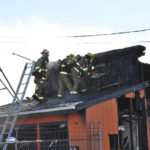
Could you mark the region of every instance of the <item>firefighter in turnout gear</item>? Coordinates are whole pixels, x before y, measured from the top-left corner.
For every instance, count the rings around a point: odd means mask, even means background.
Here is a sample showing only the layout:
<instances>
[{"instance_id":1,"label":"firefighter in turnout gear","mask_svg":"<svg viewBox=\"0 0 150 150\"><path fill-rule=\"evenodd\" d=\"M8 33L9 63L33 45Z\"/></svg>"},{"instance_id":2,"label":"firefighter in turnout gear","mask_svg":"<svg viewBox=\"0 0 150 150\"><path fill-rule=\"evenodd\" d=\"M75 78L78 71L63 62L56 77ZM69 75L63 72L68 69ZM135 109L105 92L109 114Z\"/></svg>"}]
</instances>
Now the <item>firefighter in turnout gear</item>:
<instances>
[{"instance_id":1,"label":"firefighter in turnout gear","mask_svg":"<svg viewBox=\"0 0 150 150\"><path fill-rule=\"evenodd\" d=\"M89 68L89 72L92 77L95 73L94 59L94 55L90 52L88 52L87 55L84 56L86 57Z\"/></svg>"},{"instance_id":2,"label":"firefighter in turnout gear","mask_svg":"<svg viewBox=\"0 0 150 150\"><path fill-rule=\"evenodd\" d=\"M86 57L81 57L78 61L79 64L82 71L81 76L81 89L80 90L82 93L87 91L87 89L89 85L89 79L90 71L88 63Z\"/></svg>"},{"instance_id":3,"label":"firefighter in turnout gear","mask_svg":"<svg viewBox=\"0 0 150 150\"><path fill-rule=\"evenodd\" d=\"M90 52L88 52L87 55L84 56L86 57L88 64L88 71L89 69L88 74L88 79L87 77L89 88L97 86L95 87L97 87L100 86L96 84L99 84L96 82L98 81L93 78L93 77L97 75L96 70L96 68L94 63L95 59L94 61L94 55Z\"/></svg>"},{"instance_id":4,"label":"firefighter in turnout gear","mask_svg":"<svg viewBox=\"0 0 150 150\"><path fill-rule=\"evenodd\" d=\"M45 96L45 82L46 82L48 78L47 73L47 65L49 61L48 55L49 57L49 51L45 49L41 52L42 56L37 60L35 67L35 68L33 72L33 76L35 76L34 82L36 83L35 93L34 93L32 97L34 97L32 98L40 102L44 102L41 100L44 100Z\"/></svg>"},{"instance_id":5,"label":"firefighter in turnout gear","mask_svg":"<svg viewBox=\"0 0 150 150\"><path fill-rule=\"evenodd\" d=\"M69 91L70 93L72 89L71 77L70 74L71 73L72 61L70 57L71 56L67 56L64 60L63 59L59 68L59 74L58 81L59 87L57 96L58 98L62 98L64 93L65 88L67 88Z\"/></svg>"},{"instance_id":6,"label":"firefighter in turnout gear","mask_svg":"<svg viewBox=\"0 0 150 150\"><path fill-rule=\"evenodd\" d=\"M90 52L88 52L87 55L85 55L88 61L88 65L89 64L93 62L94 55Z\"/></svg>"},{"instance_id":7,"label":"firefighter in turnout gear","mask_svg":"<svg viewBox=\"0 0 150 150\"><path fill-rule=\"evenodd\" d=\"M79 88L81 81L82 68L81 67L79 61L81 58L81 57L82 56L78 55L75 57L76 56L72 57L73 61L72 69L71 70L71 74L73 82L73 86L72 89L71 94L78 94Z\"/></svg>"}]
</instances>

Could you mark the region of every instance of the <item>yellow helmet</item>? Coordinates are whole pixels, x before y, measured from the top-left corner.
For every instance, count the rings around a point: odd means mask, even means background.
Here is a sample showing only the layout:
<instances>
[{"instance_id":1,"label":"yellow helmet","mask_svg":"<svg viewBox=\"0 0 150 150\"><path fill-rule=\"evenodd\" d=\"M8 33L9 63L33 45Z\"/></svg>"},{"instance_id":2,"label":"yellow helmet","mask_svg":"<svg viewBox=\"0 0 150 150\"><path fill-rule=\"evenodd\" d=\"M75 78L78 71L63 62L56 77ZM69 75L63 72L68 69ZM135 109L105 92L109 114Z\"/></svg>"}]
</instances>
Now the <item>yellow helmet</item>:
<instances>
[{"instance_id":1,"label":"yellow helmet","mask_svg":"<svg viewBox=\"0 0 150 150\"><path fill-rule=\"evenodd\" d=\"M70 57L75 57L75 55L71 53L69 56Z\"/></svg>"},{"instance_id":2,"label":"yellow helmet","mask_svg":"<svg viewBox=\"0 0 150 150\"><path fill-rule=\"evenodd\" d=\"M88 52L87 55L91 57L95 56L90 52Z\"/></svg>"}]
</instances>

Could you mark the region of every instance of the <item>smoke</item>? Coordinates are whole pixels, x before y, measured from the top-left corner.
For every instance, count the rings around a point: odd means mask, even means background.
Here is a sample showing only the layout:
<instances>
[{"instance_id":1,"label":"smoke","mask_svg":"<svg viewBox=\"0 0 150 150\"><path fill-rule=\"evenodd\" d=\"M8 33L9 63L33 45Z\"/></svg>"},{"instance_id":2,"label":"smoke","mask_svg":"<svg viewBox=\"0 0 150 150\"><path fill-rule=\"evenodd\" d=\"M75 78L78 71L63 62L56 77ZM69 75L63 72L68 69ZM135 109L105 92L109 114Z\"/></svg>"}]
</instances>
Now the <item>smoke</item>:
<instances>
[{"instance_id":1,"label":"smoke","mask_svg":"<svg viewBox=\"0 0 150 150\"><path fill-rule=\"evenodd\" d=\"M52 61L54 62L50 62L47 64L48 74L48 80L45 86L46 86L46 91L45 91L47 96L50 97L55 96L57 94L58 88L58 76L57 72L56 61Z\"/></svg>"}]
</instances>

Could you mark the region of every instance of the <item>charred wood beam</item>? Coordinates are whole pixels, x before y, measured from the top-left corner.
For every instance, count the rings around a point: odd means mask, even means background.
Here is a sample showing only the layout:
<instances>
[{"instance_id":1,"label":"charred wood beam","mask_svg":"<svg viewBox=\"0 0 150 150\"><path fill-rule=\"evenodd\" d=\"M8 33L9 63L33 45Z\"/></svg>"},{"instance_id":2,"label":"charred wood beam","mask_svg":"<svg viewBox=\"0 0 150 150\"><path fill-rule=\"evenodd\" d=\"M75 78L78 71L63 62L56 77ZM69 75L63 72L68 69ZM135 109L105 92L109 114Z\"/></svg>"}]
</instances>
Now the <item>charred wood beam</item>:
<instances>
[{"instance_id":1,"label":"charred wood beam","mask_svg":"<svg viewBox=\"0 0 150 150\"><path fill-rule=\"evenodd\" d=\"M102 61L100 60L106 61L104 60L108 59L110 60L116 58L114 59L124 56L128 56L133 57L131 56L136 56L137 58L142 56L146 53L144 53L145 49L145 47L141 45L135 45L137 46L128 47L126 48L113 50L106 52L95 54L95 61Z\"/></svg>"}]
</instances>

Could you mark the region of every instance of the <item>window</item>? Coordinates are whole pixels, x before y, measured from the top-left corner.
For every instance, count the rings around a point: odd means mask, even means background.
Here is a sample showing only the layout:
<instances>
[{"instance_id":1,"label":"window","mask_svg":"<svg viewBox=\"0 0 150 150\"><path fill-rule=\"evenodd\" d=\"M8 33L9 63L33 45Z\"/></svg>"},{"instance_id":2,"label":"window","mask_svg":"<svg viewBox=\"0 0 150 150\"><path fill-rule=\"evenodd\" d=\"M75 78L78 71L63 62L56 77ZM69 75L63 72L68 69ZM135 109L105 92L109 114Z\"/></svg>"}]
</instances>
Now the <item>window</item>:
<instances>
[{"instance_id":1,"label":"window","mask_svg":"<svg viewBox=\"0 0 150 150\"><path fill-rule=\"evenodd\" d=\"M17 139L15 140L22 141L32 141L37 140L37 128L36 124L30 124L26 125L20 125L16 126L14 130L13 131L12 137L14 137ZM36 150L37 148L37 144L36 142L32 143L24 142L25 143L13 144L9 144L7 148L7 150L17 150L15 149L20 150Z\"/></svg>"},{"instance_id":2,"label":"window","mask_svg":"<svg viewBox=\"0 0 150 150\"><path fill-rule=\"evenodd\" d=\"M68 132L68 130L67 123L65 122L56 122L54 123L44 123L40 124L40 138L41 140L45 140L45 142L40 143L40 148L41 150L44 149L62 150L69 150Z\"/></svg>"}]
</instances>

